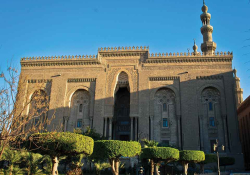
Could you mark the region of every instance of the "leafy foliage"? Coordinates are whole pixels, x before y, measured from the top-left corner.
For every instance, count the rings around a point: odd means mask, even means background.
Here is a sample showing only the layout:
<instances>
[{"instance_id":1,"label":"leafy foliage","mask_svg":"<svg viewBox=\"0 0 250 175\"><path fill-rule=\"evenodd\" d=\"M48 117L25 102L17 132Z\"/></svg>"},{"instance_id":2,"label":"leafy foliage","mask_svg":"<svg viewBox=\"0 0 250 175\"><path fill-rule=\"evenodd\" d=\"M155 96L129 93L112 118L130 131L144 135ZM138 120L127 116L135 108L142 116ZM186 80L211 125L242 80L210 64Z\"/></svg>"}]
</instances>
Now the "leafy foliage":
<instances>
[{"instance_id":1,"label":"leafy foliage","mask_svg":"<svg viewBox=\"0 0 250 175\"><path fill-rule=\"evenodd\" d=\"M145 148L150 147L157 147L157 146L159 143L153 140L144 139L140 140L143 142Z\"/></svg>"},{"instance_id":2,"label":"leafy foliage","mask_svg":"<svg viewBox=\"0 0 250 175\"><path fill-rule=\"evenodd\" d=\"M27 167L27 171L29 175L39 174L43 171L40 169L39 169L38 165L40 165L43 161L43 156L39 154L35 154L30 152L27 152L25 158L25 163Z\"/></svg>"},{"instance_id":3,"label":"leafy foliage","mask_svg":"<svg viewBox=\"0 0 250 175\"><path fill-rule=\"evenodd\" d=\"M205 155L203 151L189 150L182 150L184 151L180 151L180 161L184 162L188 162L190 163L192 162L197 163L205 160Z\"/></svg>"},{"instance_id":4,"label":"leafy foliage","mask_svg":"<svg viewBox=\"0 0 250 175\"><path fill-rule=\"evenodd\" d=\"M199 163L206 164L216 162L217 162L217 156L214 154L205 154L205 160Z\"/></svg>"},{"instance_id":5,"label":"leafy foliage","mask_svg":"<svg viewBox=\"0 0 250 175\"><path fill-rule=\"evenodd\" d=\"M39 153L44 155L57 156L68 155L72 155L83 154L88 155L92 154L93 150L93 146L94 142L92 138L78 134L67 132L49 132L45 133L41 133L33 134L29 137L28 141L25 146L28 149L35 153Z\"/></svg>"},{"instance_id":6,"label":"leafy foliage","mask_svg":"<svg viewBox=\"0 0 250 175\"><path fill-rule=\"evenodd\" d=\"M219 160L220 166L225 166L234 165L235 163L235 158L231 157L220 157Z\"/></svg>"},{"instance_id":7,"label":"leafy foliage","mask_svg":"<svg viewBox=\"0 0 250 175\"><path fill-rule=\"evenodd\" d=\"M87 127L86 131L82 134L89 137L90 137L95 141L99 140L103 140L104 138L102 135L97 132L96 131L94 128L92 129L89 127Z\"/></svg>"},{"instance_id":8,"label":"leafy foliage","mask_svg":"<svg viewBox=\"0 0 250 175\"><path fill-rule=\"evenodd\" d=\"M141 156L140 154L141 159L151 159L155 160L170 161L178 160L179 158L179 150L178 150L174 148L166 147L150 147L148 148L143 148L142 151Z\"/></svg>"},{"instance_id":9,"label":"leafy foliage","mask_svg":"<svg viewBox=\"0 0 250 175\"><path fill-rule=\"evenodd\" d=\"M109 168L112 166L110 164L106 162L102 162L98 161L99 162L94 163L96 170L96 174L99 175L100 175L100 172L105 169Z\"/></svg>"},{"instance_id":10,"label":"leafy foliage","mask_svg":"<svg viewBox=\"0 0 250 175\"><path fill-rule=\"evenodd\" d=\"M141 151L141 146L139 142L132 141L128 141L110 140L102 140L100 141L95 141L94 149L93 153L91 157L96 158L118 158L122 156L127 157L132 157L138 155Z\"/></svg>"},{"instance_id":11,"label":"leafy foliage","mask_svg":"<svg viewBox=\"0 0 250 175\"><path fill-rule=\"evenodd\" d=\"M6 147L1 158L1 160L5 160L8 161L8 166L6 172L8 172L10 174L15 174L21 171L21 170L18 165L19 164L21 163L22 159L25 155L25 152L21 151L13 150L9 147L7 149Z\"/></svg>"}]
</instances>

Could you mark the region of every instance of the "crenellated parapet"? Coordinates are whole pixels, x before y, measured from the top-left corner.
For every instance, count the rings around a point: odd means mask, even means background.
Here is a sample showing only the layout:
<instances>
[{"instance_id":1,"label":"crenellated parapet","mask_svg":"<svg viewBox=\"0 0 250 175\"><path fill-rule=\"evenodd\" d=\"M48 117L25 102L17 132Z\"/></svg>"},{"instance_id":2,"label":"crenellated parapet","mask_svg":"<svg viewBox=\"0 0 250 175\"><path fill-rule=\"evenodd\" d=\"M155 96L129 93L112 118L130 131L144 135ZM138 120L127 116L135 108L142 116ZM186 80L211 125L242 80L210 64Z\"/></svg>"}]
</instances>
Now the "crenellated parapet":
<instances>
[{"instance_id":1,"label":"crenellated parapet","mask_svg":"<svg viewBox=\"0 0 250 175\"><path fill-rule=\"evenodd\" d=\"M132 58L135 59L140 59L142 63L171 63L194 62L232 62L233 52L225 52L207 53L203 52L203 53L196 52L196 53L192 52L162 53L149 53L149 47L144 46L136 47L132 47L116 47L98 48L98 55L92 55L58 56L51 56L27 57L21 58L21 67L37 67L60 66L78 66L99 65L106 62L104 60L105 57L109 59L123 58L124 60Z\"/></svg>"},{"instance_id":2,"label":"crenellated parapet","mask_svg":"<svg viewBox=\"0 0 250 175\"><path fill-rule=\"evenodd\" d=\"M98 48L98 52L106 52L121 51L149 51L149 46L140 46L140 47L138 46L134 47L136 46L130 47L131 46L127 47L110 47Z\"/></svg>"},{"instance_id":3,"label":"crenellated parapet","mask_svg":"<svg viewBox=\"0 0 250 175\"><path fill-rule=\"evenodd\" d=\"M149 54L149 58L160 58L177 57L199 57L203 56L201 57L214 56L212 57L217 56L219 57L224 56L232 56L233 54L233 52L217 52L213 54L198 53L196 54L188 52L189 53L183 52L171 53L171 52L169 53L155 53L155 54L153 53Z\"/></svg>"},{"instance_id":4,"label":"crenellated parapet","mask_svg":"<svg viewBox=\"0 0 250 175\"><path fill-rule=\"evenodd\" d=\"M97 56L95 55L80 55L72 56L74 55L70 56L71 55L67 56L66 55L64 56L45 56L39 57L41 56L37 57L38 56L34 57L25 57L21 58L21 61L43 61L58 60L80 60L84 59L82 60L87 59L97 59Z\"/></svg>"}]
</instances>

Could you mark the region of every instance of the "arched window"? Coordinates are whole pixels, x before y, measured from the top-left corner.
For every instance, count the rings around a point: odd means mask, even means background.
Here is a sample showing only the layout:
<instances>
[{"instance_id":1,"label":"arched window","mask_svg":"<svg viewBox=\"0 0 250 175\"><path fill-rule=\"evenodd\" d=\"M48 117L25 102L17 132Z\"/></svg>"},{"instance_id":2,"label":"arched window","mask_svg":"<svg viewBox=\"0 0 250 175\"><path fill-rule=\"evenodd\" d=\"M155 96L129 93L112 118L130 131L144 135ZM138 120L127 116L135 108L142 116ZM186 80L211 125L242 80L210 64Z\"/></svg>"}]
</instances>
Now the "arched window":
<instances>
[{"instance_id":1,"label":"arched window","mask_svg":"<svg viewBox=\"0 0 250 175\"><path fill-rule=\"evenodd\" d=\"M163 112L166 112L167 110L167 104L165 103L163 103Z\"/></svg>"},{"instance_id":2,"label":"arched window","mask_svg":"<svg viewBox=\"0 0 250 175\"><path fill-rule=\"evenodd\" d=\"M206 113L206 111L208 111L207 115L208 119L208 126L211 127L215 127L216 125L215 121L216 119L216 111L218 112L215 108L217 104L217 108L220 102L220 95L219 91L215 88L211 87L208 88L205 88L202 92L202 101L205 105L207 109L203 112ZM219 109L218 107L217 109Z\"/></svg>"},{"instance_id":3,"label":"arched window","mask_svg":"<svg viewBox=\"0 0 250 175\"><path fill-rule=\"evenodd\" d=\"M33 125L37 126L41 125L42 128L46 127L47 115L47 113L49 109L49 101L48 97L45 92L46 91L40 90L36 90L31 97L30 102L30 106L28 118L33 120Z\"/></svg>"},{"instance_id":4,"label":"arched window","mask_svg":"<svg viewBox=\"0 0 250 175\"><path fill-rule=\"evenodd\" d=\"M79 107L79 112L82 112L83 104L80 104Z\"/></svg>"},{"instance_id":5,"label":"arched window","mask_svg":"<svg viewBox=\"0 0 250 175\"><path fill-rule=\"evenodd\" d=\"M86 129L87 126L90 126L90 118L89 114L90 106L90 96L89 92L83 89L78 89L80 90L75 91L71 98L70 112L70 116L68 121L67 124L67 130L69 131L73 131L75 127L76 128Z\"/></svg>"},{"instance_id":6,"label":"arched window","mask_svg":"<svg viewBox=\"0 0 250 175\"><path fill-rule=\"evenodd\" d=\"M209 111L213 111L213 106L212 102L209 102Z\"/></svg>"}]
</instances>

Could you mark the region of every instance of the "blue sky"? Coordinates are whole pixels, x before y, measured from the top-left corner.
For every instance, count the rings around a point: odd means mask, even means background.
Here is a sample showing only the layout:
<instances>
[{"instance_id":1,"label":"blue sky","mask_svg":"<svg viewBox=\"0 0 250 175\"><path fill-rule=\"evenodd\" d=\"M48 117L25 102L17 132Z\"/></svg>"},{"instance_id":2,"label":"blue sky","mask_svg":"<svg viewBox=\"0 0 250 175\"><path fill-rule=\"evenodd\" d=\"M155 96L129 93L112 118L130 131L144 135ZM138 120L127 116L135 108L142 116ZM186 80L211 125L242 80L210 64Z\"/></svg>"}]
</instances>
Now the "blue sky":
<instances>
[{"instance_id":1,"label":"blue sky","mask_svg":"<svg viewBox=\"0 0 250 175\"><path fill-rule=\"evenodd\" d=\"M196 38L199 49L202 42L202 36L200 32L201 23L200 18L202 4L202 0L127 0L125 1L117 0L31 0L0 0L0 57L1 61L0 70L5 72L7 68L7 64L11 62L15 65L20 67L19 62L21 57L37 56L97 54L98 47L133 46L150 46L150 53L169 52L186 52L188 48L192 49L193 43L193 39ZM234 56L233 65L238 71L238 75L241 79L241 85L244 91L244 98L250 95L250 88L248 88L250 79L250 5L249 0L206 0L206 4L209 8L208 12L212 14L211 23L214 28L213 39L217 44L217 51L234 51Z\"/></svg>"}]
</instances>

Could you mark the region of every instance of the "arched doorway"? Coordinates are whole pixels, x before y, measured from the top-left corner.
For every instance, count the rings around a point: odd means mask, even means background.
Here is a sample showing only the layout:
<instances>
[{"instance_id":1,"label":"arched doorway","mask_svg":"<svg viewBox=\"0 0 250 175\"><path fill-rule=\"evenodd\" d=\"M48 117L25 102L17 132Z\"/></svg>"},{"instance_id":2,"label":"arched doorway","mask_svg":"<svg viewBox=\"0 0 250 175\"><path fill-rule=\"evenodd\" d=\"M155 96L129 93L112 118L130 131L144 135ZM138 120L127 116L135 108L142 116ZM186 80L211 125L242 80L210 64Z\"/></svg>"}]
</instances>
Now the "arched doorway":
<instances>
[{"instance_id":1,"label":"arched doorway","mask_svg":"<svg viewBox=\"0 0 250 175\"><path fill-rule=\"evenodd\" d=\"M118 78L118 82L117 83L115 96L114 115L114 125L113 138L116 140L125 140L123 141L131 140L130 135L131 128L130 127L130 96L128 80L128 76L125 72L121 72Z\"/></svg>"}]
</instances>

